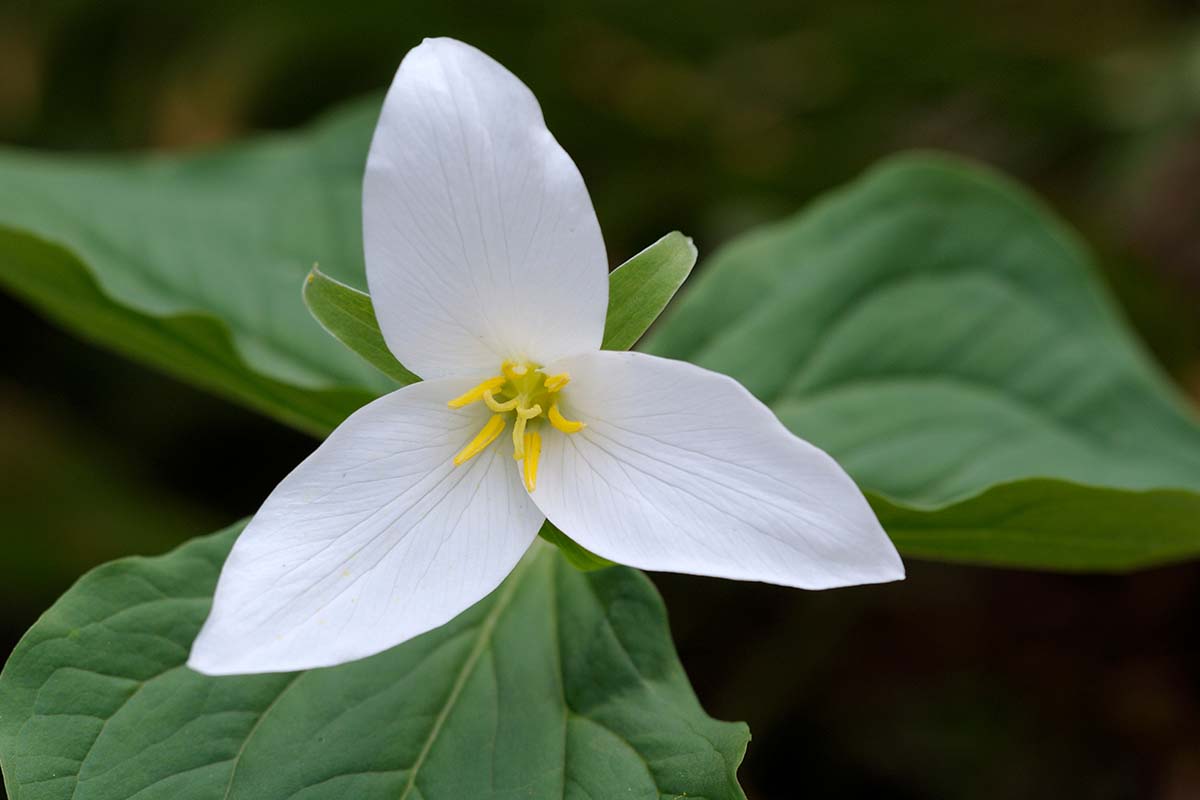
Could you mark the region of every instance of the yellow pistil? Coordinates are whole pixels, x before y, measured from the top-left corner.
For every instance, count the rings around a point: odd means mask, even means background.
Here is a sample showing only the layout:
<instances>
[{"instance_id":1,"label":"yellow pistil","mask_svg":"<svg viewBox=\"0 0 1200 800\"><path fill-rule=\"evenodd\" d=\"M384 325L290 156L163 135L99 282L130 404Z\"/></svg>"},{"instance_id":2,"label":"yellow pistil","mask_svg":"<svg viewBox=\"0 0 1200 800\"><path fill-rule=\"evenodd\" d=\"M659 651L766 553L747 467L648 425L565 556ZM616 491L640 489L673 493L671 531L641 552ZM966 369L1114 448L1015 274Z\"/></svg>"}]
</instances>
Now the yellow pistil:
<instances>
[{"instance_id":1,"label":"yellow pistil","mask_svg":"<svg viewBox=\"0 0 1200 800\"><path fill-rule=\"evenodd\" d=\"M482 397L489 409L497 413L504 413L516 409L519 402L519 398L514 398L505 402L500 402L495 399L493 390L489 389L484 391Z\"/></svg>"},{"instance_id":2,"label":"yellow pistil","mask_svg":"<svg viewBox=\"0 0 1200 800\"><path fill-rule=\"evenodd\" d=\"M460 408L481 400L493 414L479 434L454 458L454 465L461 465L487 448L505 428L507 416L512 413L514 420L512 438L514 459L521 462L522 481L530 492L535 490L542 443L537 418L545 416L556 430L569 434L584 429L585 423L564 418L558 408L559 392L571 382L569 373L546 375L538 365L526 362L504 361L501 365L501 374L487 379L447 404L452 408Z\"/></svg>"},{"instance_id":3,"label":"yellow pistil","mask_svg":"<svg viewBox=\"0 0 1200 800\"><path fill-rule=\"evenodd\" d=\"M501 370L508 381L516 381L528 374L529 368L526 364L515 364L509 361L504 361L501 366Z\"/></svg>"},{"instance_id":4,"label":"yellow pistil","mask_svg":"<svg viewBox=\"0 0 1200 800\"><path fill-rule=\"evenodd\" d=\"M497 390L506 383L507 379L502 375L487 379L465 393L447 402L447 405L451 408L460 408L484 398L486 392Z\"/></svg>"},{"instance_id":5,"label":"yellow pistil","mask_svg":"<svg viewBox=\"0 0 1200 800\"><path fill-rule=\"evenodd\" d=\"M505 427L505 420L502 415L496 414L491 417L480 432L454 457L453 462L455 466L459 466L480 453L498 437Z\"/></svg>"},{"instance_id":6,"label":"yellow pistil","mask_svg":"<svg viewBox=\"0 0 1200 800\"><path fill-rule=\"evenodd\" d=\"M536 488L538 464L541 450L541 435L535 431L528 431L525 435L524 443L525 457L522 464L522 471L525 486L530 493L534 492Z\"/></svg>"},{"instance_id":7,"label":"yellow pistil","mask_svg":"<svg viewBox=\"0 0 1200 800\"><path fill-rule=\"evenodd\" d=\"M557 403L553 403L550 407L548 414L548 419L552 426L558 430L568 434L576 433L586 427L585 422L570 420L562 416Z\"/></svg>"},{"instance_id":8,"label":"yellow pistil","mask_svg":"<svg viewBox=\"0 0 1200 800\"><path fill-rule=\"evenodd\" d=\"M529 408L516 407L517 418L513 430L514 452L513 457L517 460L525 459L525 432L527 421L542 414L542 408L538 403Z\"/></svg>"}]
</instances>

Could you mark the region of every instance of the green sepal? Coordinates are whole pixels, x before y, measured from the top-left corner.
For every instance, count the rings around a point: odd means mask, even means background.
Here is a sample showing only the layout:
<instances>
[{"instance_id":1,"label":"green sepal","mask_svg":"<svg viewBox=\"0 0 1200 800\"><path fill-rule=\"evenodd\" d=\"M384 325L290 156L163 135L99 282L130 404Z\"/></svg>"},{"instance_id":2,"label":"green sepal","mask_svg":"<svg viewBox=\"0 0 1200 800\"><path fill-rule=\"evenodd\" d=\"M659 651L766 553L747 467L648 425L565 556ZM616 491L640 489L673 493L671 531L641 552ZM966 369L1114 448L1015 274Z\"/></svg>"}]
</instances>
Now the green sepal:
<instances>
[{"instance_id":1,"label":"green sepal","mask_svg":"<svg viewBox=\"0 0 1200 800\"><path fill-rule=\"evenodd\" d=\"M421 379L398 361L387 346L376 319L371 299L368 294L327 276L315 264L304 282L302 293L305 304L312 315L327 332L374 367L402 386L417 382Z\"/></svg>"},{"instance_id":2,"label":"green sepal","mask_svg":"<svg viewBox=\"0 0 1200 800\"><path fill-rule=\"evenodd\" d=\"M698 252L692 239L674 230L628 260L610 274L608 308L603 338L602 349L620 351L632 348L663 311L690 273L697 259Z\"/></svg>"},{"instance_id":3,"label":"green sepal","mask_svg":"<svg viewBox=\"0 0 1200 800\"><path fill-rule=\"evenodd\" d=\"M557 547L565 558L572 566L581 571L587 572L614 566L615 563L593 553L580 545L547 520L539 531L539 537Z\"/></svg>"},{"instance_id":4,"label":"green sepal","mask_svg":"<svg viewBox=\"0 0 1200 800\"><path fill-rule=\"evenodd\" d=\"M676 231L667 234L610 273L609 302L602 347L608 350L627 350L640 338L661 313L690 273L697 257L697 250L691 239ZM304 282L303 297L308 310L327 332L367 362L402 386L420 379L396 359L387 346L378 324L370 297L367 293L329 277L314 266Z\"/></svg>"}]
</instances>

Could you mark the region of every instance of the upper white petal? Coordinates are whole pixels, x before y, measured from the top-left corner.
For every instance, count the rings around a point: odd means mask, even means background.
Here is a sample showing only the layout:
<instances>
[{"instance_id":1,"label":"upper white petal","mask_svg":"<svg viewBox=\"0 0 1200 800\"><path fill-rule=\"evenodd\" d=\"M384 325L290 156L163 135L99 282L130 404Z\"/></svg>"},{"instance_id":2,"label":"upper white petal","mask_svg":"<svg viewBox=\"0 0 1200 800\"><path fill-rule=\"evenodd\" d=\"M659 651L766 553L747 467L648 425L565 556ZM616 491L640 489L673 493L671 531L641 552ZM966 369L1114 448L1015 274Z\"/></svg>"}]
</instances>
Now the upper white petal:
<instances>
[{"instance_id":1,"label":"upper white petal","mask_svg":"<svg viewBox=\"0 0 1200 800\"><path fill-rule=\"evenodd\" d=\"M553 372L568 371L572 377L560 403L566 416L584 421L588 427L573 435L554 433L545 435L537 488L532 496L549 520L581 545L608 559L640 568L761 581L813 589L896 580L904 576L902 561L857 487L830 456L787 431L772 412L733 379L684 363L637 353L599 352L566 359L553 365Z\"/></svg>"},{"instance_id":2,"label":"upper white petal","mask_svg":"<svg viewBox=\"0 0 1200 800\"><path fill-rule=\"evenodd\" d=\"M484 408L448 409L445 401L468 388L471 381L451 379L410 385L369 404L347 419L316 451L279 484L238 539L221 573L211 613L193 647L188 666L208 674L277 672L332 665L374 654L444 623L486 595L504 579L534 539L544 519L524 491L510 455L495 445L461 467L453 467L452 458L479 430L488 416Z\"/></svg>"},{"instance_id":3,"label":"upper white petal","mask_svg":"<svg viewBox=\"0 0 1200 800\"><path fill-rule=\"evenodd\" d=\"M407 54L387 95L368 157L363 193L364 243L368 281L380 326L390 349L403 364L426 379L493 369L506 357L545 363L567 355L600 348L607 306L607 259L597 219L578 168L547 129L537 99L519 79L481 51L452 39L429 39Z\"/></svg>"}]
</instances>

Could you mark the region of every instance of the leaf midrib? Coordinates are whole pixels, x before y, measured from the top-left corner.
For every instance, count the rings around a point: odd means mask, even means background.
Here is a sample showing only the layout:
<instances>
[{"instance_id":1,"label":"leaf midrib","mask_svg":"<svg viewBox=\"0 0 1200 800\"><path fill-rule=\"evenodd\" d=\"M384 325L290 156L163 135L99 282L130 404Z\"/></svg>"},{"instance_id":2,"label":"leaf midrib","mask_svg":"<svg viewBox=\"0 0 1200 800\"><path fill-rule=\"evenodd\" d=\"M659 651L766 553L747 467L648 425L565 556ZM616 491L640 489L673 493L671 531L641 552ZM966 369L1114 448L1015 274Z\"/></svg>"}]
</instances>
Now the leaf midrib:
<instances>
[{"instance_id":1,"label":"leaf midrib","mask_svg":"<svg viewBox=\"0 0 1200 800\"><path fill-rule=\"evenodd\" d=\"M407 800L415 786L417 777L423 765L433 748L443 728L481 657L490 644L496 625L518 590L532 564L543 556L540 550L530 558L522 561L503 585L492 607L487 613L480 625L475 643L460 669L450 692L410 770L408 779L397 800Z\"/></svg>"},{"instance_id":2,"label":"leaf midrib","mask_svg":"<svg viewBox=\"0 0 1200 800\"><path fill-rule=\"evenodd\" d=\"M300 672L294 675L279 693L263 711L243 741L234 757L229 779L223 796L224 800L229 800L234 785L237 772L242 762L242 758L249 744L265 720L288 692L295 686L306 673Z\"/></svg>"},{"instance_id":3,"label":"leaf midrib","mask_svg":"<svg viewBox=\"0 0 1200 800\"><path fill-rule=\"evenodd\" d=\"M461 667L449 694L409 772L409 777L398 799L405 800L409 797L421 768L434 746L461 693L484 652L490 644L495 627L518 590L530 565L542 556L539 552L532 558L518 566L503 587L477 630L476 640ZM233 759L233 764L223 800L229 800L241 761L249 743L266 718L282 699L308 672L298 672L264 710L243 741Z\"/></svg>"}]
</instances>

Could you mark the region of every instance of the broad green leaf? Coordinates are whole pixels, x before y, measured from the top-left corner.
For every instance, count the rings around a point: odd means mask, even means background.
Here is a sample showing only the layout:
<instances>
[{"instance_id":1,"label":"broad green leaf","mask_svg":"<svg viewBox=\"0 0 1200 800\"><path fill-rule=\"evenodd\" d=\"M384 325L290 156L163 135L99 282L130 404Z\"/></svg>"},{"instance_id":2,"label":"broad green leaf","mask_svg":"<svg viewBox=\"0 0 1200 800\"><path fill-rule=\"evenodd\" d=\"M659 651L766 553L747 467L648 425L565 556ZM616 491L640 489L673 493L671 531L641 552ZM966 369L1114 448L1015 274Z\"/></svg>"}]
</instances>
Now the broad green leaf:
<instances>
[{"instance_id":1,"label":"broad green leaf","mask_svg":"<svg viewBox=\"0 0 1200 800\"><path fill-rule=\"evenodd\" d=\"M142 312L119 303L98 286L93 276L72 253L62 247L0 225L0 279L10 291L38 307L56 322L118 352L147 362L171 374L233 397L298 428L320 436L329 431L357 407L373 398L374 393L364 389L303 389L248 368L241 354L235 350L226 325L208 314L189 312L160 315Z\"/></svg>"},{"instance_id":2,"label":"broad green leaf","mask_svg":"<svg viewBox=\"0 0 1200 800\"><path fill-rule=\"evenodd\" d=\"M372 99L331 116L301 132L264 137L252 143L198 155L138 157L62 157L0 148L0 284L83 336L240 401L302 429L322 436L362 403L413 378L373 336L362 263L360 198L362 170L379 103ZM672 232L613 272L605 348L630 347L668 302L695 262L695 249L684 235ZM368 360L364 362L331 339L309 315L298 291L314 262L330 282L309 287L310 306L330 332Z\"/></svg>"},{"instance_id":3,"label":"broad green leaf","mask_svg":"<svg viewBox=\"0 0 1200 800\"><path fill-rule=\"evenodd\" d=\"M321 263L333 279L363 286L360 213L361 173L379 102L372 100L331 117L299 133L265 137L253 143L199 155L136 157L62 157L0 148L0 284L82 335L234 398L313 433L323 434L370 397L388 390L394 384L327 335L306 311L299 291L312 263Z\"/></svg>"},{"instance_id":4,"label":"broad green leaf","mask_svg":"<svg viewBox=\"0 0 1200 800\"><path fill-rule=\"evenodd\" d=\"M692 240L677 231L668 234L630 259L610 274L609 302L602 347L608 350L629 350L636 343L662 312L691 272L697 257L697 250Z\"/></svg>"},{"instance_id":5,"label":"broad green leaf","mask_svg":"<svg viewBox=\"0 0 1200 800\"><path fill-rule=\"evenodd\" d=\"M191 642L207 612L217 575L239 526L192 542L163 557L115 561L88 574L42 617L18 645L0 677L0 762L10 800L151 800L377 798L424 800L472 798L742 798L734 775L749 737L744 725L714 721L701 710L673 650L661 601L643 575L621 566L584 574L567 566L552 547L538 544L498 590L447 626L372 658L334 668L287 674L209 679L183 666Z\"/></svg>"},{"instance_id":6,"label":"broad green leaf","mask_svg":"<svg viewBox=\"0 0 1200 800\"><path fill-rule=\"evenodd\" d=\"M1121 570L1200 554L1200 428L1193 410L1146 356L1104 292L1089 257L1071 232L1023 192L991 172L948 158L912 156L895 159L791 219L744 237L717 253L646 345L650 352L685 359L734 376L772 406L789 428L834 454L866 491L901 550L911 555L987 564L1074 569Z\"/></svg>"},{"instance_id":7,"label":"broad green leaf","mask_svg":"<svg viewBox=\"0 0 1200 800\"><path fill-rule=\"evenodd\" d=\"M421 379L398 361L387 346L376 319L372 302L368 294L329 277L315 265L304 282L303 299L309 311L328 333L400 386L416 382Z\"/></svg>"},{"instance_id":8,"label":"broad green leaf","mask_svg":"<svg viewBox=\"0 0 1200 800\"><path fill-rule=\"evenodd\" d=\"M661 313L690 272L696 260L697 251L691 240L678 232L671 232L610 273L610 295L603 344L603 349L628 350ZM303 296L310 312L330 334L401 386L420 379L399 362L388 348L378 325L371 300L368 294L329 277L314 266L305 282Z\"/></svg>"},{"instance_id":9,"label":"broad green leaf","mask_svg":"<svg viewBox=\"0 0 1200 800\"><path fill-rule=\"evenodd\" d=\"M1088 572L1120 572L1196 557L1200 548L1200 499L1195 492L1180 490L1132 491L1091 487L1062 481L1030 479L1000 484L966 500L940 509L914 509L873 496L873 504L890 535L907 555L956 562Z\"/></svg>"}]
</instances>

